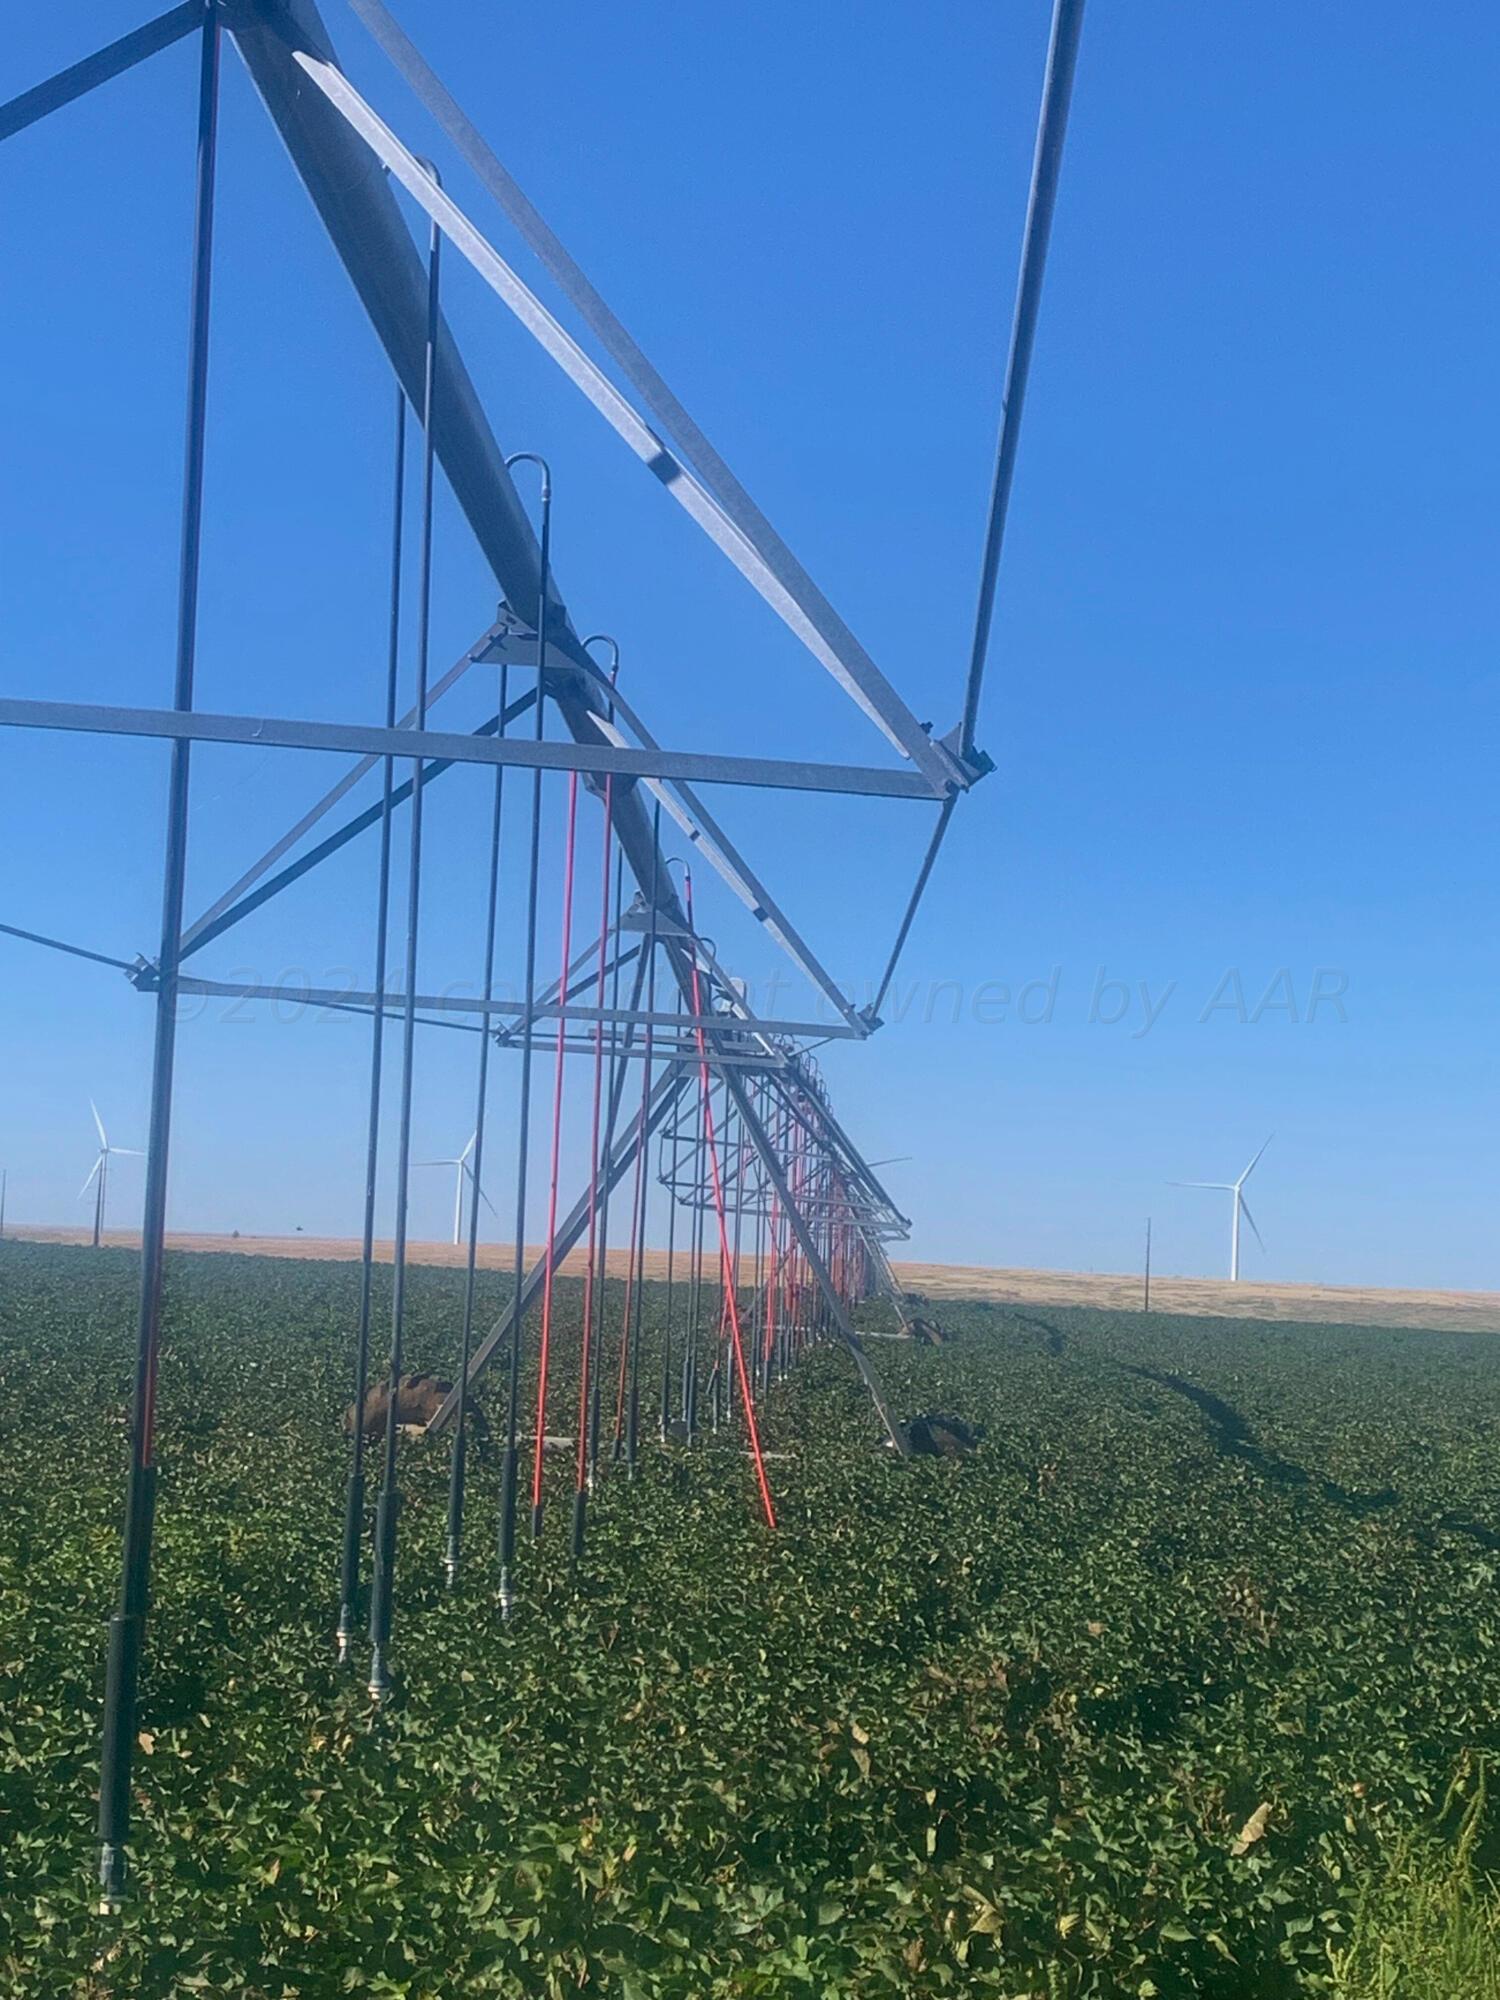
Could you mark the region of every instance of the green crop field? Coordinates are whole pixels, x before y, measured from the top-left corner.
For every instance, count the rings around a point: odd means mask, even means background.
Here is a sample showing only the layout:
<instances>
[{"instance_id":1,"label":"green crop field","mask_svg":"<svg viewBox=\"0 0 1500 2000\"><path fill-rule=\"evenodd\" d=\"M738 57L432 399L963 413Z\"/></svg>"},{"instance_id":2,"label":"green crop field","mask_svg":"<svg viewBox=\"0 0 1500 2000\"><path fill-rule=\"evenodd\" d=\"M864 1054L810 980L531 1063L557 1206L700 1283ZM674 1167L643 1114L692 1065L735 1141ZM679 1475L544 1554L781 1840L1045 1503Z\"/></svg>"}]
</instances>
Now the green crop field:
<instances>
[{"instance_id":1,"label":"green crop field","mask_svg":"<svg viewBox=\"0 0 1500 2000\"><path fill-rule=\"evenodd\" d=\"M1257 1996L1320 1993L1370 1884L1403 1837L1439 1824L1452 1778L1472 1789L1500 1718L1500 1343L1495 1337L967 1306L947 1310L948 1348L876 1347L898 1411L951 1410L988 1427L972 1460L897 1463L844 1356L819 1349L771 1396L765 1431L781 1531L760 1524L739 1434L646 1452L635 1484L611 1469L597 1498L584 1570L569 1578L560 1498L539 1551L524 1548L518 1617L501 1628L492 1567L497 1468L477 1469L459 1592L441 1588L446 1452L407 1449L395 1648L402 1698L380 1717L332 1658L356 1268L221 1256L171 1260L162 1380L157 1564L136 1773L135 1898L115 1922L94 1915L91 1872L104 1627L115 1586L136 1274L130 1255L0 1244L0 1991L7 1995L621 1995ZM453 1369L459 1273L412 1273L410 1359Z\"/></svg>"}]
</instances>

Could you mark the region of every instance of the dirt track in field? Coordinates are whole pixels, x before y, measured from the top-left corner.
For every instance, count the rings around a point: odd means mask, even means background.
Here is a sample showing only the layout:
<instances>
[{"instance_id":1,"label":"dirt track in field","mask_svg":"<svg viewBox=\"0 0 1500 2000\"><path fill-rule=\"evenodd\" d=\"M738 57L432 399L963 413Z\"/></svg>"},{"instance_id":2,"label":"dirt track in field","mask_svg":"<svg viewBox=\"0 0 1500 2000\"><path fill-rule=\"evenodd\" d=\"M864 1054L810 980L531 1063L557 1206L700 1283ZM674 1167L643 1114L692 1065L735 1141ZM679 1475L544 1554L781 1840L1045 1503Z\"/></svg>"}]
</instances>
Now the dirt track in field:
<instances>
[{"instance_id":1,"label":"dirt track in field","mask_svg":"<svg viewBox=\"0 0 1500 2000\"><path fill-rule=\"evenodd\" d=\"M1500 1293L1381 1289L1227 1281L1194 1277L1152 1277L1151 1308L1160 1312L1318 1323L1424 1327L1436 1330L1500 1332ZM1142 1304L1141 1276L1000 1269L923 1263L896 1263L895 1270L901 1284L930 1299L1137 1310ZM264 1237L182 1233L169 1236L169 1247L182 1250L337 1260L357 1259L360 1246L353 1240L308 1236ZM457 1267L463 1263L464 1251L448 1243L419 1243L408 1246L414 1262ZM88 1242L87 1230L25 1228L7 1232L30 1240L77 1244ZM509 1269L514 1252L505 1245L483 1244L478 1255L482 1269ZM646 1252L646 1277L666 1277L665 1251ZM132 1232L110 1232L105 1239L110 1246L135 1247L140 1239ZM625 1276L625 1253L612 1250L607 1263L611 1276ZM583 1254L579 1250L560 1267L567 1274L582 1274ZM380 1261L390 1261L392 1245L386 1240L375 1245Z\"/></svg>"}]
</instances>

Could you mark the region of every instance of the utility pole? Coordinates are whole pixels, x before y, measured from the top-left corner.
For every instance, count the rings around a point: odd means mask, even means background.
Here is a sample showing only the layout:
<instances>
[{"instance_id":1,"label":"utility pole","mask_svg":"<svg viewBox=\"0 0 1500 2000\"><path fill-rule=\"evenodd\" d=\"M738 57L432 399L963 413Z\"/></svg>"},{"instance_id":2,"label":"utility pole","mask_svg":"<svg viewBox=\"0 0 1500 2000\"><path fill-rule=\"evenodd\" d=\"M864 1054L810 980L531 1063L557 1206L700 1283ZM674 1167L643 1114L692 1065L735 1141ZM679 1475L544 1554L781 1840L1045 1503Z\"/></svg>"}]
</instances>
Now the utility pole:
<instances>
[{"instance_id":1,"label":"utility pole","mask_svg":"<svg viewBox=\"0 0 1500 2000\"><path fill-rule=\"evenodd\" d=\"M1151 1246L1151 1219L1148 1215L1146 1222L1145 1250L1143 1312L1149 1312L1150 1308Z\"/></svg>"}]
</instances>

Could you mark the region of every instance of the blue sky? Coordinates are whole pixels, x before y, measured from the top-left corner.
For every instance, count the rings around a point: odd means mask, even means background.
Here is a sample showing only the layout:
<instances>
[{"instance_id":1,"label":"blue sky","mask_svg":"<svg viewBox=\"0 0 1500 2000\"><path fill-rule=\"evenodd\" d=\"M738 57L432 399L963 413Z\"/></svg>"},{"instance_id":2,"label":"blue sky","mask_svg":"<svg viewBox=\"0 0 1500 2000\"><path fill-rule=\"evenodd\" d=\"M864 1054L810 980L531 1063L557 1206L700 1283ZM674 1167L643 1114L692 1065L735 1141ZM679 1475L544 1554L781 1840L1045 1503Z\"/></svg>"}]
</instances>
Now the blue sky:
<instances>
[{"instance_id":1,"label":"blue sky","mask_svg":"<svg viewBox=\"0 0 1500 2000\"><path fill-rule=\"evenodd\" d=\"M1087 22L980 735L999 768L963 805L902 970L896 1018L867 1048L827 1052L840 1112L873 1155L914 1154L889 1176L924 1257L1065 1268L1132 1269L1149 1212L1163 1269L1219 1272L1226 1256L1219 1201L1165 1183L1231 1177L1274 1129L1257 1181L1251 1277L1496 1287L1495 857L1497 417L1492 203L1500 25L1492 11L1094 4ZM945 730L957 716L1046 26L1045 3L616 8L599 0L524 12L405 0L402 20L918 714ZM195 64L185 44L0 149L10 309L0 320L0 643L10 692L166 704L170 695ZM380 705L390 414L384 363L235 56L227 49L199 702L212 709L371 718ZM503 445L544 450L556 466L558 575L581 628L618 634L628 684L659 735L684 745L878 761L881 741L454 257L445 299ZM354 1230L365 1031L349 1020L214 1008L183 1024L171 1219L182 1228ZM13 735L0 743L1 918L131 956L154 937L165 765L160 746ZM143 1133L150 1010L117 976L2 944L0 1147L18 1220L68 1221L91 1156L90 1095L122 1144ZM879 970L928 826L922 807L724 793L721 815L833 969L862 997ZM197 755L190 906L203 907L335 774L325 759L225 749ZM368 978L373 853L365 847L203 957L219 976ZM461 773L434 794L423 984L475 978L485 780ZM353 77L530 278L528 260L337 0L325 13ZM134 6L91 0L10 23L0 89L7 95L136 23ZM493 615L494 587L451 504L439 515L434 657L452 659ZM450 1154L470 1129L472 1044L455 1034L422 1045L417 1150ZM704 926L753 982L773 972L770 948L704 890ZM442 1231L447 1181L418 1181L415 1228ZM448 726L472 726L485 711L480 686L454 696ZM114 1219L132 1219L140 1187L124 1164ZM494 1117L508 1127L514 1080L501 1066Z\"/></svg>"}]
</instances>

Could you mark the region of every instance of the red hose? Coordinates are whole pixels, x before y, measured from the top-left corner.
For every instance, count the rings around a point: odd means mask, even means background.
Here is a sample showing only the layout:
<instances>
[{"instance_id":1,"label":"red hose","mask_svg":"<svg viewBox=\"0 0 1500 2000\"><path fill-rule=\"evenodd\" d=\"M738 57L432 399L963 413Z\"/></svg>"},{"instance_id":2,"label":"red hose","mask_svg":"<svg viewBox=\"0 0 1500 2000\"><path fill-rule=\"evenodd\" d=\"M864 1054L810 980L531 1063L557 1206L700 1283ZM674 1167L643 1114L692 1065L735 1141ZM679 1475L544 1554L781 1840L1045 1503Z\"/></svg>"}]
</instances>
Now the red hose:
<instances>
[{"instance_id":1,"label":"red hose","mask_svg":"<svg viewBox=\"0 0 1500 2000\"><path fill-rule=\"evenodd\" d=\"M704 1125L721 1249L721 1267L726 1281L726 1299L737 1372L761 1500L768 1526L774 1530L777 1522L762 1453L754 1401L750 1391L741 1332L737 1298L732 1285L733 1268L718 1159L704 1031L700 1023L694 1030L698 1049ZM696 949L692 959L692 1006L694 1015L701 1018L702 1004ZM692 879L688 873L685 877L686 908L689 932L693 931Z\"/></svg>"}]
</instances>

